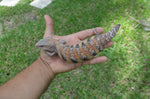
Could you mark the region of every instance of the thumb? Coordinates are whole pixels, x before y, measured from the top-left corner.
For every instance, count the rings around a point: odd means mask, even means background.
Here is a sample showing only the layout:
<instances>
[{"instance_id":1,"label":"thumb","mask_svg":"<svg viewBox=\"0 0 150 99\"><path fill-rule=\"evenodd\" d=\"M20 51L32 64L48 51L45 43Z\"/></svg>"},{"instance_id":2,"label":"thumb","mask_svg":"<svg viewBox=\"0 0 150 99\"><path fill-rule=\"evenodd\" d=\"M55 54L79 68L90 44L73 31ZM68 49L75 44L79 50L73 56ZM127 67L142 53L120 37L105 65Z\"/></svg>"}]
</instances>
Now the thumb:
<instances>
[{"instance_id":1,"label":"thumb","mask_svg":"<svg viewBox=\"0 0 150 99\"><path fill-rule=\"evenodd\" d=\"M54 36L53 33L53 22L49 15L45 15L44 17L46 25L45 34L44 33L44 38L49 37L53 37Z\"/></svg>"}]
</instances>

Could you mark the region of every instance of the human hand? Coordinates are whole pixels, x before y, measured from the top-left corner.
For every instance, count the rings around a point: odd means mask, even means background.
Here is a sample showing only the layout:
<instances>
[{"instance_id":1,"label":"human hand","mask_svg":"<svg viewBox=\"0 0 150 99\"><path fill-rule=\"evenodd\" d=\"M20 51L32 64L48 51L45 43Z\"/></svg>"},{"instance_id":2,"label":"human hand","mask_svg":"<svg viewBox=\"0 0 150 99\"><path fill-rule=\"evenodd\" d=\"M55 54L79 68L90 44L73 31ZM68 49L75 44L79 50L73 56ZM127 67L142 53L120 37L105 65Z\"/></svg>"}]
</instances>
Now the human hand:
<instances>
[{"instance_id":1,"label":"human hand","mask_svg":"<svg viewBox=\"0 0 150 99\"><path fill-rule=\"evenodd\" d=\"M94 64L98 63L102 63L106 61L107 59L107 57L106 56L96 57L90 60L86 61L82 63L69 63L64 61L57 55L55 55L51 57L46 54L44 50L41 50L41 56L40 56L43 61L44 62L49 65L55 75L61 73L65 72L78 68L79 66L86 65ZM46 28L44 36L44 38L49 37L51 37L58 40L62 40L67 41L65 42L69 45L72 45L80 43L81 41L82 40L93 35L95 35L94 31L91 29L89 29L75 33L70 35L64 36L55 36L53 33L53 22L51 18L47 15L44 16L46 24ZM98 27L96 28L97 32L102 33L104 31L103 28ZM109 42L105 45L105 48L109 47L114 43L111 41Z\"/></svg>"}]
</instances>

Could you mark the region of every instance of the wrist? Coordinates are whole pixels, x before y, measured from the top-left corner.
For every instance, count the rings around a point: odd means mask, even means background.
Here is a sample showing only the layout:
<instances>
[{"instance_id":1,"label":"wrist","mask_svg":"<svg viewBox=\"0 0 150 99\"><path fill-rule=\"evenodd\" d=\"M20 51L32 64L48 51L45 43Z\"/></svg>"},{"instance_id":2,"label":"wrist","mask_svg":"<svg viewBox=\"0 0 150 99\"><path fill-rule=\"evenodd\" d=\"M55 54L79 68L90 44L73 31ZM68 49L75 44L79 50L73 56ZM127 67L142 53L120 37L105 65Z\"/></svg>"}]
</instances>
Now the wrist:
<instances>
[{"instance_id":1,"label":"wrist","mask_svg":"<svg viewBox=\"0 0 150 99\"><path fill-rule=\"evenodd\" d=\"M48 74L50 78L51 79L52 79L56 76L55 75L50 65L51 64L49 64L40 57L38 59L39 64L42 66L46 73L48 73Z\"/></svg>"}]
</instances>

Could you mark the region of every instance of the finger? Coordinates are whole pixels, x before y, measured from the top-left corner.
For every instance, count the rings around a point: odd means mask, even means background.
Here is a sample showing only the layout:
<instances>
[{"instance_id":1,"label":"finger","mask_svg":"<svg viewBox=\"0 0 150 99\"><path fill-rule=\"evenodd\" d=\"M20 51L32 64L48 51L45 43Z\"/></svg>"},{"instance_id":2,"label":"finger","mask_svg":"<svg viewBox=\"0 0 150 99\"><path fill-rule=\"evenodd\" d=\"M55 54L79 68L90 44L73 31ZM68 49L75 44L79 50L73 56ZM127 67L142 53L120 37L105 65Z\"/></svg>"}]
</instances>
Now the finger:
<instances>
[{"instance_id":1,"label":"finger","mask_svg":"<svg viewBox=\"0 0 150 99\"><path fill-rule=\"evenodd\" d=\"M94 33L93 29L86 29L88 30L81 31L73 35L76 35L80 40L84 39L93 35L95 35L95 31ZM100 27L97 27L96 30L98 33L103 33L104 31L104 29Z\"/></svg>"},{"instance_id":2,"label":"finger","mask_svg":"<svg viewBox=\"0 0 150 99\"><path fill-rule=\"evenodd\" d=\"M113 42L111 41L107 43L104 48L107 48L113 45Z\"/></svg>"},{"instance_id":3,"label":"finger","mask_svg":"<svg viewBox=\"0 0 150 99\"><path fill-rule=\"evenodd\" d=\"M45 34L44 33L44 38L47 37L53 37L53 22L49 15L45 15L44 17L46 25Z\"/></svg>"},{"instance_id":4,"label":"finger","mask_svg":"<svg viewBox=\"0 0 150 99\"><path fill-rule=\"evenodd\" d=\"M86 61L82 63L80 63L74 64L74 68L78 68L80 66L85 65L89 65L93 64L102 63L106 61L107 61L107 57L105 56L100 56L102 57L97 57L90 60Z\"/></svg>"},{"instance_id":5,"label":"finger","mask_svg":"<svg viewBox=\"0 0 150 99\"><path fill-rule=\"evenodd\" d=\"M107 61L107 57L105 56L100 56L102 57L97 57L92 59L88 61L86 61L82 64L85 65L89 65L93 64L102 63L106 61Z\"/></svg>"}]
</instances>

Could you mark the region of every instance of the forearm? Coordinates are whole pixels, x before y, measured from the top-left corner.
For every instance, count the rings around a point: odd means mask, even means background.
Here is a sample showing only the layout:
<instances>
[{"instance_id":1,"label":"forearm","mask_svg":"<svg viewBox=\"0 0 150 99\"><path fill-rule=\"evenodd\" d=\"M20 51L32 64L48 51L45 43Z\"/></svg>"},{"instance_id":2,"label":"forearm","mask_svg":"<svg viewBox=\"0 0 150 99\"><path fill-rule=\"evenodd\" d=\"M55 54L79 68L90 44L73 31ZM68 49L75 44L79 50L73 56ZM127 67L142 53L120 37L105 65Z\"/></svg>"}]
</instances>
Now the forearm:
<instances>
[{"instance_id":1,"label":"forearm","mask_svg":"<svg viewBox=\"0 0 150 99\"><path fill-rule=\"evenodd\" d=\"M0 88L0 99L36 99L40 97L42 93L46 90L49 85L51 81L54 77L54 75L50 67L39 58L39 59L34 62L34 63L24 70L17 75L12 79L6 83L2 86Z\"/></svg>"}]
</instances>

